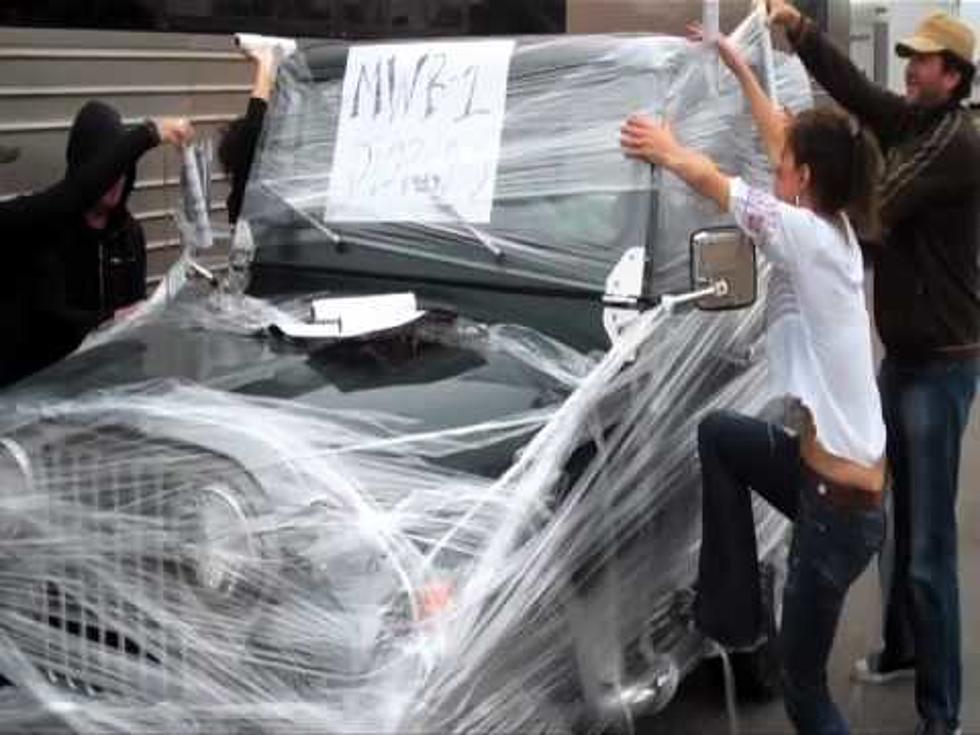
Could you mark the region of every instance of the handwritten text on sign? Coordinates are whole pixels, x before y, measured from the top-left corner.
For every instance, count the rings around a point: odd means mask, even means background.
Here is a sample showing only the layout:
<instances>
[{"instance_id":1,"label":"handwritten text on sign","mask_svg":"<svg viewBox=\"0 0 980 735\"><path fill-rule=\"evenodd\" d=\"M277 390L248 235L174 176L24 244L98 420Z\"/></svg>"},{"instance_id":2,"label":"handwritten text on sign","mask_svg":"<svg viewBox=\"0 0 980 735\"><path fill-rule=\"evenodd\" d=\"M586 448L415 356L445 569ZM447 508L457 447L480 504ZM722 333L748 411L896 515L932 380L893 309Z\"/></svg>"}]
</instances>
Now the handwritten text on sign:
<instances>
[{"instance_id":1,"label":"handwritten text on sign","mask_svg":"<svg viewBox=\"0 0 980 735\"><path fill-rule=\"evenodd\" d=\"M454 221L489 222L492 207L506 98L507 76L514 41L493 41L396 44L352 47L348 55L326 217L333 221Z\"/></svg>"}]
</instances>

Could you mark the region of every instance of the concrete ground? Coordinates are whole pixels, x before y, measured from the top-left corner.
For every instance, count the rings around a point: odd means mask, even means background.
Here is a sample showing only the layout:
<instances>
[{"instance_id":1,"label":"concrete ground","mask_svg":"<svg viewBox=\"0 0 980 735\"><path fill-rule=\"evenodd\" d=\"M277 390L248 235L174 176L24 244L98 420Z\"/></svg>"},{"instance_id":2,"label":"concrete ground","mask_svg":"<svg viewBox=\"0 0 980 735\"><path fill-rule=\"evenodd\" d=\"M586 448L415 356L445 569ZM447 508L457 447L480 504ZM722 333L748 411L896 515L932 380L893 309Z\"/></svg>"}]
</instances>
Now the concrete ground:
<instances>
[{"instance_id":1,"label":"concrete ground","mask_svg":"<svg viewBox=\"0 0 980 735\"><path fill-rule=\"evenodd\" d=\"M850 591L829 666L829 672L833 696L847 718L854 732L869 735L912 735L917 721L913 682L906 680L883 686L861 685L850 680L853 661L880 646L880 604L876 566L872 565ZM962 725L964 735L980 735L980 585L976 584L980 576L980 408L976 402L963 447L959 502L960 569L964 678ZM728 734L730 730L723 692L709 672L699 670L683 683L676 699L661 715L638 724L638 733L669 733L673 735L699 735ZM779 700L767 705L739 707L739 732L743 735L758 735L793 732Z\"/></svg>"}]
</instances>

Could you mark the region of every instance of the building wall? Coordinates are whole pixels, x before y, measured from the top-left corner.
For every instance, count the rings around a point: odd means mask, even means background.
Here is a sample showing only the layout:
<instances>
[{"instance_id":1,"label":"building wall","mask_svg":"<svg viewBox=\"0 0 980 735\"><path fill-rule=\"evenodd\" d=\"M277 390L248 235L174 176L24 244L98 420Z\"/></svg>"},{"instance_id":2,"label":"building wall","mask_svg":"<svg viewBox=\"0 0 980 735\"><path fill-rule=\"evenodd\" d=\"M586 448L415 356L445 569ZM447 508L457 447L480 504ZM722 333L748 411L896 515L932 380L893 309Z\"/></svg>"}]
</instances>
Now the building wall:
<instances>
[{"instance_id":1,"label":"building wall","mask_svg":"<svg viewBox=\"0 0 980 735\"><path fill-rule=\"evenodd\" d=\"M699 20L702 15L702 2L697 0L567 0L567 27L569 32L578 33L623 32L655 32L673 34L683 34L688 23L693 20ZM720 0L722 30L731 30L749 11L754 4L753 0Z\"/></svg>"}]
</instances>

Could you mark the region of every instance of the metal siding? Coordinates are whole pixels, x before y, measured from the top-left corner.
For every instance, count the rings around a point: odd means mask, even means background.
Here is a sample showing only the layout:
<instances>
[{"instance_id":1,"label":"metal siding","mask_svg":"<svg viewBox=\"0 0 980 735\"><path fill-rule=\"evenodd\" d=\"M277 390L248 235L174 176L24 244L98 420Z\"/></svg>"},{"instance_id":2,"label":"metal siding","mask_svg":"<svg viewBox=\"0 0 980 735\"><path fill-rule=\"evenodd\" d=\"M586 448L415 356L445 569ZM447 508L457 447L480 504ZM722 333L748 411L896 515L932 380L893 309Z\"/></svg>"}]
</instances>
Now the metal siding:
<instances>
[{"instance_id":1,"label":"metal siding","mask_svg":"<svg viewBox=\"0 0 980 735\"><path fill-rule=\"evenodd\" d=\"M653 32L675 34L684 34L688 23L701 19L703 6L701 0L660 0L653 2L646 0L567 0L567 27L569 32L577 33L632 32ZM730 30L741 20L754 4L755 0L719 0L722 30Z\"/></svg>"}]
</instances>

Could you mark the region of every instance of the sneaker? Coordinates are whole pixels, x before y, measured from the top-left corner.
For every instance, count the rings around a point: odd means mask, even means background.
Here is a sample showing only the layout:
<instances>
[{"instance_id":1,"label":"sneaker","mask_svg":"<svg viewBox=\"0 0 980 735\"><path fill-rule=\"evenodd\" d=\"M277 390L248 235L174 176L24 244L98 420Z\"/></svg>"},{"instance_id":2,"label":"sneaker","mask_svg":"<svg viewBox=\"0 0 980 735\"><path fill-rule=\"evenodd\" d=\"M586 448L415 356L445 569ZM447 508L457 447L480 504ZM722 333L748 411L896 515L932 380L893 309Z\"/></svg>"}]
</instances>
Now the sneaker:
<instances>
[{"instance_id":1,"label":"sneaker","mask_svg":"<svg viewBox=\"0 0 980 735\"><path fill-rule=\"evenodd\" d=\"M878 652L856 661L853 671L853 678L860 682L875 684L883 684L906 678L915 678L915 667L914 660L908 659L897 663L885 659L883 653Z\"/></svg>"}]
</instances>

